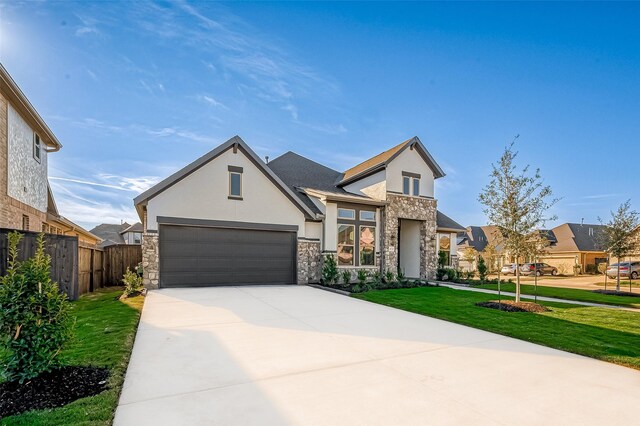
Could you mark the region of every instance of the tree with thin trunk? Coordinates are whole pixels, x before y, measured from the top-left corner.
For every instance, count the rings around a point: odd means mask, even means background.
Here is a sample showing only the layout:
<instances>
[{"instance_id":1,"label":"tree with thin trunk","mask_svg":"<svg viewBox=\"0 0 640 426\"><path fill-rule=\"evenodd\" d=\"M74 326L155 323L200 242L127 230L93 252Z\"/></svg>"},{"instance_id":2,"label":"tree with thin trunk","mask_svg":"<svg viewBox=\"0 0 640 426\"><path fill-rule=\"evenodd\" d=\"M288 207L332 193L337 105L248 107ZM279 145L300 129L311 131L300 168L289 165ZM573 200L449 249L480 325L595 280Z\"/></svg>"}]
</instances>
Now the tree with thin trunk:
<instances>
[{"instance_id":1,"label":"tree with thin trunk","mask_svg":"<svg viewBox=\"0 0 640 426\"><path fill-rule=\"evenodd\" d=\"M616 212L611 212L611 219L606 223L601 222L605 227L602 236L603 250L618 260L618 270L616 284L616 291L620 291L620 266L621 259L632 254L640 250L640 239L638 234L640 233L640 214L636 211L631 209L631 205L629 200L619 206Z\"/></svg>"},{"instance_id":2,"label":"tree with thin trunk","mask_svg":"<svg viewBox=\"0 0 640 426\"><path fill-rule=\"evenodd\" d=\"M513 142L506 147L500 159L497 163L492 164L491 180L478 197L480 202L484 207L483 211L487 216L490 224L494 225L499 229L503 251L514 257L517 265L516 272L516 302L520 302L520 267L523 257L535 250L532 246L539 243L539 230L543 228L547 220L554 220L555 217L545 217L547 211L559 200L554 198L551 186L545 185L538 169L533 173L529 173L529 165L519 169L515 162L518 154L514 149L516 136Z\"/></svg>"}]
</instances>

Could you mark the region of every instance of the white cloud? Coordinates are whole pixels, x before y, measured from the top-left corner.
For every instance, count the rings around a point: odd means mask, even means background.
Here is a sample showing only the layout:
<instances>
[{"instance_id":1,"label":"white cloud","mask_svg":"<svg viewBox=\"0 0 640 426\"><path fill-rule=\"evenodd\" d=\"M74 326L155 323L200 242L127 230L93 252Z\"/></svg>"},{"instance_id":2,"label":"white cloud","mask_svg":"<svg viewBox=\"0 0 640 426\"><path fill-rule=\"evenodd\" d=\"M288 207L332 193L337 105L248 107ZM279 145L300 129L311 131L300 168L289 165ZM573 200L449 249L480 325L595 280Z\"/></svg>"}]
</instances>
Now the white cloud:
<instances>
[{"instance_id":1,"label":"white cloud","mask_svg":"<svg viewBox=\"0 0 640 426\"><path fill-rule=\"evenodd\" d=\"M202 94L197 96L197 99L209 105L220 108L227 109L227 107L221 102L209 95Z\"/></svg>"}]
</instances>

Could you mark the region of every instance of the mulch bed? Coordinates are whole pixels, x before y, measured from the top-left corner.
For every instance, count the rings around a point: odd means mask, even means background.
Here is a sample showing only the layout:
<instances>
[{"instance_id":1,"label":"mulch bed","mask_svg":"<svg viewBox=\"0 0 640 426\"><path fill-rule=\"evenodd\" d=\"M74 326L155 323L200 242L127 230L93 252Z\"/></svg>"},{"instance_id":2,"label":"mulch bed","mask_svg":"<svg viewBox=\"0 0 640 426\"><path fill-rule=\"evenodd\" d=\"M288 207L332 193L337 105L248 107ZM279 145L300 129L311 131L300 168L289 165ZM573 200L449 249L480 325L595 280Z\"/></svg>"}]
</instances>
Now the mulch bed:
<instances>
[{"instance_id":1,"label":"mulch bed","mask_svg":"<svg viewBox=\"0 0 640 426\"><path fill-rule=\"evenodd\" d=\"M612 295L621 296L636 297L640 297L640 293L634 293L626 291L620 291L620 292L613 290L603 290L597 289L599 290L593 290L592 292L601 294Z\"/></svg>"},{"instance_id":2,"label":"mulch bed","mask_svg":"<svg viewBox=\"0 0 640 426\"><path fill-rule=\"evenodd\" d=\"M105 390L109 373L107 368L66 366L41 375L21 385L17 382L0 383L0 418L28 411L60 407L81 398L95 395Z\"/></svg>"},{"instance_id":3,"label":"mulch bed","mask_svg":"<svg viewBox=\"0 0 640 426\"><path fill-rule=\"evenodd\" d=\"M537 313L550 311L546 307L533 302L517 302L510 300L504 300L499 302L497 301L492 301L482 302L476 303L476 307L477 306L500 310L508 312L532 312Z\"/></svg>"}]
</instances>

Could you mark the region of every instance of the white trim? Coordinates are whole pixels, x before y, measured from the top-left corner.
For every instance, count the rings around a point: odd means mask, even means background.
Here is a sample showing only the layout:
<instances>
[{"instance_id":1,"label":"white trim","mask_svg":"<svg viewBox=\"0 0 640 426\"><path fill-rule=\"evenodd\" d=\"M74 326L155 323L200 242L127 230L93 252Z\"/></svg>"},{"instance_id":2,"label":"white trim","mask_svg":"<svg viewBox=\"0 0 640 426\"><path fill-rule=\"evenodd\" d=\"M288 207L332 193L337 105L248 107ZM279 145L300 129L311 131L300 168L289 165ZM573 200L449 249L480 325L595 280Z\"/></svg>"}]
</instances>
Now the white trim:
<instances>
[{"instance_id":1,"label":"white trim","mask_svg":"<svg viewBox=\"0 0 640 426\"><path fill-rule=\"evenodd\" d=\"M240 198L242 197L243 189L243 179L242 174L244 173L239 172L229 171L229 194L227 194L231 197L236 197ZM240 180L240 183L239 194L233 194L232 189L232 175L238 175Z\"/></svg>"}]
</instances>

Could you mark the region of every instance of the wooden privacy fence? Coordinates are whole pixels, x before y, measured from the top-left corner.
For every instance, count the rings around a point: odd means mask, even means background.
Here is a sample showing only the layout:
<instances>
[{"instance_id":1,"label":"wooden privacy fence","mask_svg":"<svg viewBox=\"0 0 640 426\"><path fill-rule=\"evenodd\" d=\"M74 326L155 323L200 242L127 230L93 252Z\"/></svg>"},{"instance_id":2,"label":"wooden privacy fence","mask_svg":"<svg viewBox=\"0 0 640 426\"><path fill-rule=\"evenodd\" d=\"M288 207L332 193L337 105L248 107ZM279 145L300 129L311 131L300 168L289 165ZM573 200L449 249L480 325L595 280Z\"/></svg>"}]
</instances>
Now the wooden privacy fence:
<instances>
[{"instance_id":1,"label":"wooden privacy fence","mask_svg":"<svg viewBox=\"0 0 640 426\"><path fill-rule=\"evenodd\" d=\"M49 234L45 234L45 252L51 256L51 278L58 283L60 290L66 293L71 300L75 300L80 295L78 285L78 242L77 237ZM35 252L36 248L38 233L25 231L19 231L24 235L18 247L18 260L24 260L33 256ZM5 275L7 269L8 257L8 234L15 230L2 228L0 231L0 276Z\"/></svg>"},{"instance_id":2,"label":"wooden privacy fence","mask_svg":"<svg viewBox=\"0 0 640 426\"><path fill-rule=\"evenodd\" d=\"M111 286L122 285L122 278L128 266L133 271L142 259L141 245L115 245L100 249L91 246L79 245L77 237L49 234L45 234L45 250L51 257L51 278L58 283L60 290L66 293L70 300L75 300L81 295L105 286ZM25 231L18 231L24 235L18 248L19 252L18 259L23 260L33 256L35 252L38 233ZM8 234L15 230L0 228L0 277L6 273L8 257Z\"/></svg>"},{"instance_id":3,"label":"wooden privacy fence","mask_svg":"<svg viewBox=\"0 0 640 426\"><path fill-rule=\"evenodd\" d=\"M137 266L142 260L142 251L140 245L112 245L104 248L103 258L104 278L105 285L122 285L122 279L128 266L134 272Z\"/></svg>"}]
</instances>

